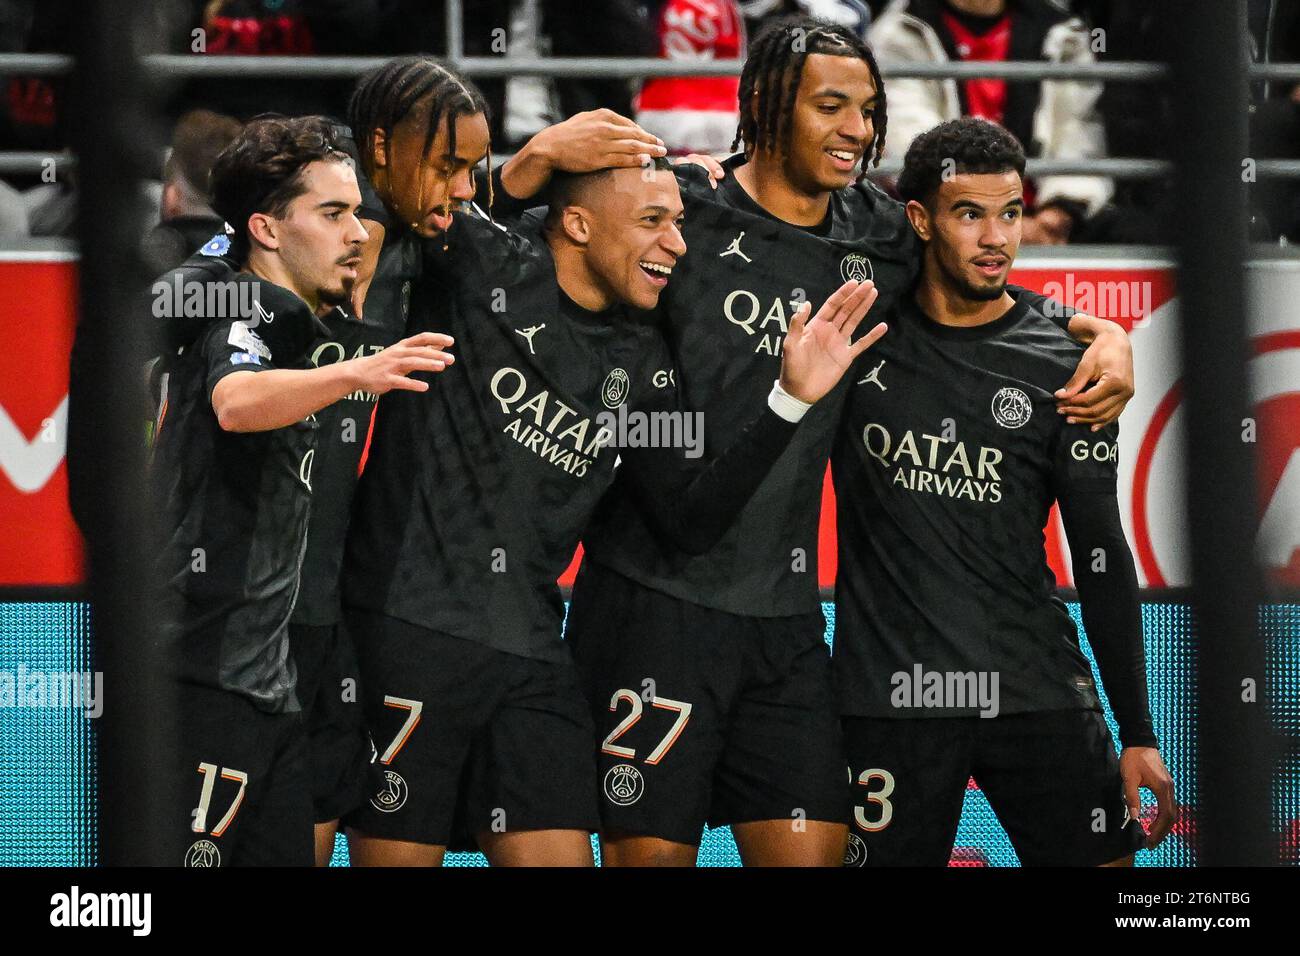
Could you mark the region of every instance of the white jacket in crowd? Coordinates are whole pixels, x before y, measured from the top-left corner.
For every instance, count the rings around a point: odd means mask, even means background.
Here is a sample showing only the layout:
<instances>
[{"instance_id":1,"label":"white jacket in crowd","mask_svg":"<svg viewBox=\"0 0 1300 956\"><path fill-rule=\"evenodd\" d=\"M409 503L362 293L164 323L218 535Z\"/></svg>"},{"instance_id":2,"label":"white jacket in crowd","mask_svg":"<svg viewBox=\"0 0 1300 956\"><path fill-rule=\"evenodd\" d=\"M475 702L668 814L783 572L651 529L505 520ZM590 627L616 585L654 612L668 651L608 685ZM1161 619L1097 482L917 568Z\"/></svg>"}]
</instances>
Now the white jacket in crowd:
<instances>
[{"instance_id":1,"label":"white jacket in crowd","mask_svg":"<svg viewBox=\"0 0 1300 956\"><path fill-rule=\"evenodd\" d=\"M916 14L912 0L893 0L872 25L867 38L881 63L886 84L888 116L887 157L901 159L915 136L935 126L962 115L957 80L889 78L888 62L931 63L949 62L949 56L934 26ZM1030 156L1067 160L1105 157L1105 134L1096 107L1102 83L1071 81L1042 81L1032 125L1032 142L1023 143ZM1081 20L1061 14L1061 19L1046 31L1041 53L1046 62L1071 64L1095 62L1091 36ZM1085 203L1090 216L1110 199L1113 189L1110 178L1086 176L1050 176L1035 179L1039 205L1053 199L1072 199ZM1010 0L1009 7L1015 15L1016 0Z\"/></svg>"}]
</instances>

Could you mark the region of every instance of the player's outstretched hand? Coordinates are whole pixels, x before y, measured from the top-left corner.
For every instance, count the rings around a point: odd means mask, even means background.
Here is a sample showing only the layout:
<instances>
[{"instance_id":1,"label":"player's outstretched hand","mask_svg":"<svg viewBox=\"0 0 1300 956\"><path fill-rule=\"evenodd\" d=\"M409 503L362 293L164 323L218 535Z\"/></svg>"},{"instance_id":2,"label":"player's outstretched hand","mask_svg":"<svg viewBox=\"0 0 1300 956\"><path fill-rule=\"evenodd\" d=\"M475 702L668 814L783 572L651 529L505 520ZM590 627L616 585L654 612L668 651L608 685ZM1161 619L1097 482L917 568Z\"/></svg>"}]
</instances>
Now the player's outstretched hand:
<instances>
[{"instance_id":1,"label":"player's outstretched hand","mask_svg":"<svg viewBox=\"0 0 1300 956\"><path fill-rule=\"evenodd\" d=\"M440 372L454 362L454 356L446 350L454 344L453 337L440 333L424 332L404 339L376 354L355 360L360 389L382 395L392 390L428 391L428 382L409 377L415 372Z\"/></svg>"},{"instance_id":2,"label":"player's outstretched hand","mask_svg":"<svg viewBox=\"0 0 1300 956\"><path fill-rule=\"evenodd\" d=\"M668 152L662 140L644 130L633 121L609 109L603 108L576 114L567 120L544 129L535 136L533 142L552 170L573 173L583 173L613 167L640 167L646 165L647 157L663 157Z\"/></svg>"},{"instance_id":3,"label":"player's outstretched hand","mask_svg":"<svg viewBox=\"0 0 1300 956\"><path fill-rule=\"evenodd\" d=\"M791 396L808 403L815 403L832 389L857 358L886 333L887 325L881 322L854 343L852 335L879 295L873 282L850 280L840 287L810 319L811 303L803 303L793 316L784 343L780 379L781 387Z\"/></svg>"},{"instance_id":4,"label":"player's outstretched hand","mask_svg":"<svg viewBox=\"0 0 1300 956\"><path fill-rule=\"evenodd\" d=\"M1117 324L1114 331L1106 331L1096 336L1082 356L1074 374L1066 384L1055 393L1060 413L1066 415L1069 422L1091 425L1094 432L1118 418L1135 392L1132 347L1127 335Z\"/></svg>"},{"instance_id":5,"label":"player's outstretched hand","mask_svg":"<svg viewBox=\"0 0 1300 956\"><path fill-rule=\"evenodd\" d=\"M1175 795L1173 781L1157 749L1153 747L1128 747L1123 749L1120 759L1120 769L1126 802L1131 818L1138 820L1141 803L1139 789L1143 787L1152 791L1157 800L1158 814L1147 836L1146 849L1153 849L1161 843L1178 820L1180 811Z\"/></svg>"}]
</instances>

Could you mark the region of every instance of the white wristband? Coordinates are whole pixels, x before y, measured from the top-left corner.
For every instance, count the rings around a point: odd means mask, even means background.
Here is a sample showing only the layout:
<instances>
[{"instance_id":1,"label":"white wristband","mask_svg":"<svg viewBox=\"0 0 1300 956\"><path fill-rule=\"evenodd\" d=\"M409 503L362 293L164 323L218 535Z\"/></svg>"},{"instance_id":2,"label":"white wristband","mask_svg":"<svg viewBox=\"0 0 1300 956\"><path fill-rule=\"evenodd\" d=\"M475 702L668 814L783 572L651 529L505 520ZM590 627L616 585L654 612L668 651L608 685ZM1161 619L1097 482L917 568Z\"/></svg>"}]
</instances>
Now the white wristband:
<instances>
[{"instance_id":1,"label":"white wristband","mask_svg":"<svg viewBox=\"0 0 1300 956\"><path fill-rule=\"evenodd\" d=\"M792 396L782 388L778 379L774 382L774 386L768 397L768 407L781 418L792 423L798 423L812 406L811 404L798 399Z\"/></svg>"}]
</instances>

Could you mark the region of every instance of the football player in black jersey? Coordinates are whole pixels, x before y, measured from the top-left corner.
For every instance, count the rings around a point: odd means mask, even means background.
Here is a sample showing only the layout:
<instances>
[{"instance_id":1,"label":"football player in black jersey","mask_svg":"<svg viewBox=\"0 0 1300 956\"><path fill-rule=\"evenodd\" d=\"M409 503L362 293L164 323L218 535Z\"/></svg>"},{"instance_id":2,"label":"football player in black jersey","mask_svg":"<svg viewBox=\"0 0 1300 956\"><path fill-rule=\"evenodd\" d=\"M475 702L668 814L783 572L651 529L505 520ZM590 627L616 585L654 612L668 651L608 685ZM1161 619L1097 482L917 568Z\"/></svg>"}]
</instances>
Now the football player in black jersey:
<instances>
[{"instance_id":1,"label":"football player in black jersey","mask_svg":"<svg viewBox=\"0 0 1300 956\"><path fill-rule=\"evenodd\" d=\"M322 367L381 351L403 337L412 285L421 272L421 242L438 231L433 218L445 203L464 200L474 193L468 168L445 155L453 121L483 108L471 85L429 56L395 59L360 81L349 116L367 150L363 164L376 182L357 176L363 202L358 214L370 238L362 245L359 273L348 302L335 306L325 303L318 312L322 336L308 351L311 365ZM377 393L357 388L318 413L311 469L312 499L306 548L290 628L292 658L297 670L297 692L307 726L318 865L329 862L338 818L372 794L371 777L364 772L372 751L360 720L355 655L340 613L339 575L354 486L364 458ZM545 129L495 173L494 184L527 189L528 180L554 172L634 165L664 153L662 142L606 110L597 110ZM231 255L229 236L217 235L183 266L158 280L169 287L228 280L240 264ZM160 331L161 372L166 371L173 354L194 341L204 322L170 314ZM333 123L339 147L360 159L347 127ZM398 154L373 163L375 139L384 142Z\"/></svg>"},{"instance_id":2,"label":"football player in black jersey","mask_svg":"<svg viewBox=\"0 0 1300 956\"><path fill-rule=\"evenodd\" d=\"M288 623L298 589L311 489L314 413L353 391L423 390L428 384L408 377L412 371L439 371L452 361L446 335L418 335L381 354L309 369L310 346L321 330L315 312L348 299L355 281L365 232L356 216L361 204L355 173L326 120L311 118L254 120L216 160L212 177L215 208L234 226L231 254L242 270L180 291L184 312L199 311L202 328L172 361L152 471L164 508L167 542L159 556L164 654L179 673L180 751L159 783L174 800L164 825L173 850L160 864L206 865L311 864L311 807L305 762L305 740L288 639ZM171 296L175 290L164 283L154 295ZM153 313L174 311L161 301Z\"/></svg>"},{"instance_id":3,"label":"football player in black jersey","mask_svg":"<svg viewBox=\"0 0 1300 956\"><path fill-rule=\"evenodd\" d=\"M362 464L378 392L357 388L316 414L315 452L312 467L312 500L300 584L290 624L290 649L297 671L297 696L302 705L308 738L317 866L327 866L332 858L340 818L360 805L374 789L373 748L362 718L355 650L342 622L339 577L353 494ZM310 349L309 362L317 368L382 352L402 337L406 319L399 302L403 268L410 263L397 242L387 246L394 254L384 257L382 277L377 275L391 219L364 179L359 177L363 204L357 215L369 237L362 247L357 279L348 302L331 308L319 317L325 331ZM374 297L368 293L379 282Z\"/></svg>"},{"instance_id":4,"label":"football player in black jersey","mask_svg":"<svg viewBox=\"0 0 1300 956\"><path fill-rule=\"evenodd\" d=\"M602 792L602 860L609 865L691 864L704 826L730 824L745 864L840 865L847 837L844 758L831 684L816 570L821 488L849 377L810 412L794 441L720 543L701 556L684 553L654 530L628 481L617 481L583 540L587 555L575 586L567 631L594 715ZM914 281L921 251L899 204L859 177L861 165L880 156L886 127L884 87L871 53L852 32L806 17L778 23L754 42L741 80L739 141L745 150L714 170L718 189L697 166L679 169L691 255L679 264L660 304L683 402L709 420L712 440L726 445L775 377L790 316L803 300L819 301L850 276L873 280L880 297L873 314L886 317ZM1100 382L1070 409L1080 415L1115 416L1131 390L1131 353L1119 326L1079 317L1075 332L1100 335L1062 396L1076 396L1094 378Z\"/></svg>"},{"instance_id":5,"label":"football player in black jersey","mask_svg":"<svg viewBox=\"0 0 1300 956\"><path fill-rule=\"evenodd\" d=\"M779 383L751 411L751 422L728 451L692 468L678 449L652 451L631 440L607 447L627 417L677 413L671 365L658 327L627 308L652 308L685 250L680 234L681 199L671 170L617 169L563 179L546 220L527 219L509 233L471 213L453 214L446 235L429 248L428 272L413 296L412 324L454 333L461 358L455 376L440 380L424 402L380 401L370 461L361 481L344 571L345 604L361 660L368 719L388 785L348 821L355 863L437 865L454 833L471 832L494 865L591 865L588 832L597 826L590 717L560 633L563 611L556 579L566 565L619 456L634 483L655 493L645 504L660 530L687 548L708 547L796 432L792 424L842 376L850 359L883 333L882 327L851 345L848 337L875 298L871 283L846 283L811 320L805 307L794 320Z\"/></svg>"},{"instance_id":6,"label":"football player in black jersey","mask_svg":"<svg viewBox=\"0 0 1300 956\"><path fill-rule=\"evenodd\" d=\"M833 458L836 487L840 490L835 672L855 800L848 861L858 865L946 865L971 776L980 785L1024 865L1131 865L1135 849L1158 845L1178 817L1172 781L1158 751L1148 707L1142 624L1136 573L1120 519L1116 493L1118 424L1094 430L1058 415L1053 392L1078 362L1082 349L1061 326L1062 306L1006 284L1022 237L1024 152L1011 133L979 118L942 123L910 144L899 183L910 224L926 247L919 286L902 304L890 335L870 357L870 373L853 386ZM1124 747L1119 759L1101 709L1098 689L1044 554L1042 530L1053 502L1059 503L1086 628ZM1148 837L1138 819L1140 786L1155 792L1160 811Z\"/></svg>"}]
</instances>

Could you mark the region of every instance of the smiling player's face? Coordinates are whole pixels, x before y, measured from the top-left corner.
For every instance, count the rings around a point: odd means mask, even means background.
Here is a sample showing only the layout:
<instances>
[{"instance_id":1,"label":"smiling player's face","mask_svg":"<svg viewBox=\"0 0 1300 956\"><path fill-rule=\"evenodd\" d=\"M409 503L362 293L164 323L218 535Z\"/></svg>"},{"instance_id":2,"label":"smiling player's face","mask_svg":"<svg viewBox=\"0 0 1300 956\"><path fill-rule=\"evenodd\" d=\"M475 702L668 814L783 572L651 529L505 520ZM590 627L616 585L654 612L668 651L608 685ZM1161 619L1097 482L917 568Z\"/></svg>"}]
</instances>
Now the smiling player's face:
<instances>
[{"instance_id":1,"label":"smiling player's face","mask_svg":"<svg viewBox=\"0 0 1300 956\"><path fill-rule=\"evenodd\" d=\"M1021 177L1013 170L996 174L959 174L942 183L928 204L909 203L909 214L916 223L918 212L923 212L928 244L927 252L938 267L946 285L970 300L991 301L1002 295L1021 240L1024 204Z\"/></svg>"},{"instance_id":2,"label":"smiling player's face","mask_svg":"<svg viewBox=\"0 0 1300 956\"><path fill-rule=\"evenodd\" d=\"M588 219L590 231L586 257L593 276L613 299L640 309L652 309L670 280L669 274L686 247L681 231L683 205L675 176L670 170L655 170L653 176L645 175L641 169L630 168L613 170L592 201Z\"/></svg>"},{"instance_id":3,"label":"smiling player's face","mask_svg":"<svg viewBox=\"0 0 1300 956\"><path fill-rule=\"evenodd\" d=\"M879 97L868 64L860 58L825 54L810 54L805 61L791 117L783 169L787 179L799 189L810 194L837 190L853 183L858 175L857 166L873 143L875 134L872 114Z\"/></svg>"}]
</instances>

